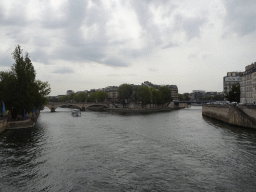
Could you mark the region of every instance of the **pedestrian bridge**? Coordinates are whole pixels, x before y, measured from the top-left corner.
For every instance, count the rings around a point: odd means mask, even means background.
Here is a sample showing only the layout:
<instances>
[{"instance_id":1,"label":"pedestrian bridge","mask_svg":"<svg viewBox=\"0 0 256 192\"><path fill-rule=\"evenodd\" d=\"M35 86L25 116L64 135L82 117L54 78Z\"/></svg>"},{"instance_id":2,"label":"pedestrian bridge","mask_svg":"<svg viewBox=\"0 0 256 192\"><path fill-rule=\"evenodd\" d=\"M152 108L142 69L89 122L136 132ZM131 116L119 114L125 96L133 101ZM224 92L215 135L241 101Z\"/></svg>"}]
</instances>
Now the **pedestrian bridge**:
<instances>
[{"instance_id":1,"label":"pedestrian bridge","mask_svg":"<svg viewBox=\"0 0 256 192\"><path fill-rule=\"evenodd\" d=\"M78 107L81 111L85 111L85 109L96 108L101 109L110 107L109 106L109 105L105 103L87 103L71 102L70 103L64 102L50 102L46 104L45 107L49 107L47 108L51 109L51 112L55 112L56 108L63 106Z\"/></svg>"}]
</instances>

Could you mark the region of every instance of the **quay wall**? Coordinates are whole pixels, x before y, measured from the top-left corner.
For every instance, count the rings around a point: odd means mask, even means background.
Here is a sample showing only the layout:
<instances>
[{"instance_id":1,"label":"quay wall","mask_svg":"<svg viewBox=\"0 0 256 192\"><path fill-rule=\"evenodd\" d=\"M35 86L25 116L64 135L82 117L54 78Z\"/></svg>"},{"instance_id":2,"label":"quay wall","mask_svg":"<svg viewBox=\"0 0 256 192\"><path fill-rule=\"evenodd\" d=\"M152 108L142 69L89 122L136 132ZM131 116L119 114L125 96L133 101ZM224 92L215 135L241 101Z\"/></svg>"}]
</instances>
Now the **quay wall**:
<instances>
[{"instance_id":1,"label":"quay wall","mask_svg":"<svg viewBox=\"0 0 256 192\"><path fill-rule=\"evenodd\" d=\"M205 116L212 118L217 119L230 124L240 126L251 128L256 128L256 106L242 106L236 107L238 106L224 105L203 105L202 110L202 115Z\"/></svg>"},{"instance_id":2,"label":"quay wall","mask_svg":"<svg viewBox=\"0 0 256 192\"><path fill-rule=\"evenodd\" d=\"M7 120L5 119L1 120L0 121L0 133L4 132L8 127L9 126Z\"/></svg>"},{"instance_id":3,"label":"quay wall","mask_svg":"<svg viewBox=\"0 0 256 192\"><path fill-rule=\"evenodd\" d=\"M29 117L28 119L19 121L9 121L8 123L7 119L0 120L0 134L6 130L9 129L16 129L32 127L34 126L40 114L40 112L39 111L34 114L30 116Z\"/></svg>"}]
</instances>

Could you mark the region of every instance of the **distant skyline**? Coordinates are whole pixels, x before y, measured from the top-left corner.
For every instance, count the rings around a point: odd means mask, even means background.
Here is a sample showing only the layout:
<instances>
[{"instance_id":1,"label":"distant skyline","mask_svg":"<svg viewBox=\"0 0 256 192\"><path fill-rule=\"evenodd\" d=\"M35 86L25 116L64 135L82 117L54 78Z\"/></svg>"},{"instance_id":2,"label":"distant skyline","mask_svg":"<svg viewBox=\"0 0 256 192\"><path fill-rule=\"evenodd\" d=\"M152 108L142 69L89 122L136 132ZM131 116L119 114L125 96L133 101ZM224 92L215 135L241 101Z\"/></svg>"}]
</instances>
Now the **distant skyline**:
<instances>
[{"instance_id":1,"label":"distant skyline","mask_svg":"<svg viewBox=\"0 0 256 192\"><path fill-rule=\"evenodd\" d=\"M178 86L179 93L192 92L192 90L223 91L223 78L228 72L237 71L244 71L246 66L256 61L256 1L252 0L239 1L235 0L219 0L197 1L182 0L178 1L166 0L146 0L142 1L134 0L96 0L92 1L86 0L32 0L8 1L0 0L0 45L1 49L0 56L0 71L9 70L14 61L11 56L16 45L20 44L24 52L28 52L37 73L37 79L50 82L52 91L50 95L60 95L65 94L67 90L79 91L102 88L109 86L118 86L124 83L137 84L147 81L160 85L173 84Z\"/></svg>"}]
</instances>

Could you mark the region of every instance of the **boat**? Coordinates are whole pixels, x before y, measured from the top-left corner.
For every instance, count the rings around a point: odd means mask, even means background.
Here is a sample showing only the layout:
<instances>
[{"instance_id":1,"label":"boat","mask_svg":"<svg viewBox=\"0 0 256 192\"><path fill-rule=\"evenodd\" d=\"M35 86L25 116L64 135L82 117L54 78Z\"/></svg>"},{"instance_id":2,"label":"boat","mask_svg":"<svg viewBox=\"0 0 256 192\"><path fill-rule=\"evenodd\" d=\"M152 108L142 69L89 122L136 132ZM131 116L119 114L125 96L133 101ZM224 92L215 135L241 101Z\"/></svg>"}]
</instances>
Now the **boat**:
<instances>
[{"instance_id":1,"label":"boat","mask_svg":"<svg viewBox=\"0 0 256 192\"><path fill-rule=\"evenodd\" d=\"M72 116L81 116L81 111L78 109L73 109L72 112Z\"/></svg>"}]
</instances>

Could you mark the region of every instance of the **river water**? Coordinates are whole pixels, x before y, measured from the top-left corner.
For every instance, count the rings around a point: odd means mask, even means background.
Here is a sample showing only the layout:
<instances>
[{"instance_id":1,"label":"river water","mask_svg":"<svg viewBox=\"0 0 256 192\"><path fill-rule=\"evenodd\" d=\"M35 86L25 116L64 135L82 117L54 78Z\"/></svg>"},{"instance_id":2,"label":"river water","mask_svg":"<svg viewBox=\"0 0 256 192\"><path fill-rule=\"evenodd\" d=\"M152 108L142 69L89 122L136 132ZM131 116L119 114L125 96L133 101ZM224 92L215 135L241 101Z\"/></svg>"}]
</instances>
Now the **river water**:
<instances>
[{"instance_id":1,"label":"river water","mask_svg":"<svg viewBox=\"0 0 256 192\"><path fill-rule=\"evenodd\" d=\"M103 112L82 112L81 117L72 117L69 109L59 109L53 114L48 108L42 111L35 127L31 128L15 130L9 130L0 135L0 192L19 191L111 191L218 191L256 191L256 130L249 129L233 126L207 118L202 117L202 107L195 106L191 108L166 112L143 114L119 114Z\"/></svg>"}]
</instances>

